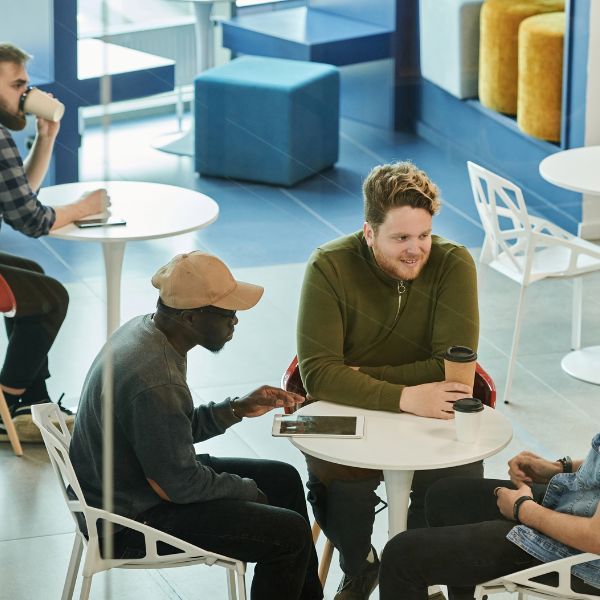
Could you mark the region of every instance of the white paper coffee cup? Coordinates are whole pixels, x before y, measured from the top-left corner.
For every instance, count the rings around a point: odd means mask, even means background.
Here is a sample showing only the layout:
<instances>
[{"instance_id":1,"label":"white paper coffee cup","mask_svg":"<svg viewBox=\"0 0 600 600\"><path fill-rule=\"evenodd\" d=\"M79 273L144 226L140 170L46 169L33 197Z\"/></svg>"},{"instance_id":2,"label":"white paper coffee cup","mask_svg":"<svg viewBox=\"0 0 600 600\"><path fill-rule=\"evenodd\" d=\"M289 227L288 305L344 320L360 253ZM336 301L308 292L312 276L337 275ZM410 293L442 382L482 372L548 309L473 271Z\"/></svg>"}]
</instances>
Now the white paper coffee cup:
<instances>
[{"instance_id":1,"label":"white paper coffee cup","mask_svg":"<svg viewBox=\"0 0 600 600\"><path fill-rule=\"evenodd\" d=\"M65 106L59 101L48 94L37 88L31 87L22 97L21 102L23 112L37 116L50 121L60 121L65 111Z\"/></svg>"},{"instance_id":2,"label":"white paper coffee cup","mask_svg":"<svg viewBox=\"0 0 600 600\"><path fill-rule=\"evenodd\" d=\"M483 405L480 400L473 398L464 398L454 402L454 410L456 434L456 438L459 442L466 443L474 443L478 441L483 411Z\"/></svg>"}]
</instances>

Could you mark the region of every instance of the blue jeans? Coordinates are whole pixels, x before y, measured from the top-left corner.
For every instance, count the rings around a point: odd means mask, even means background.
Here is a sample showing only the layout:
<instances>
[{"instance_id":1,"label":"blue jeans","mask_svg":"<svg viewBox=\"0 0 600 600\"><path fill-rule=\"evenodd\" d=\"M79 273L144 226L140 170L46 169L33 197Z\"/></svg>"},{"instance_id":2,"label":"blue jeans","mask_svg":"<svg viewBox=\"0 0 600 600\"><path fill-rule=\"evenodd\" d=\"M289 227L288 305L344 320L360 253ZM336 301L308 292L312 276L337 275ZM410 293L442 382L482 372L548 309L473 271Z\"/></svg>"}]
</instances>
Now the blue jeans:
<instances>
[{"instance_id":1,"label":"blue jeans","mask_svg":"<svg viewBox=\"0 0 600 600\"><path fill-rule=\"evenodd\" d=\"M504 518L498 510L493 490L496 486L515 487L507 480L450 478L438 482L431 487L426 498L426 515L430 528L409 530L396 536L386 544L381 560L379 587L381 600L428 600L428 585L447 585L450 600L473 600L475 586L480 583L540 564L538 560L508 540L506 536L515 523ZM576 591L591 594L600 594L600 590L587 585L574 576L571 584ZM533 486L535 500L541 502L545 486ZM545 577L539 581L556 586L556 577Z\"/></svg>"},{"instance_id":2,"label":"blue jeans","mask_svg":"<svg viewBox=\"0 0 600 600\"><path fill-rule=\"evenodd\" d=\"M317 571L317 558L312 540L303 488L299 474L291 465L276 461L230 458L218 458L199 454L198 460L218 473L226 472L253 479L270 500L268 505L248 501L225 499L189 504L178 504L163 502L138 516L137 520L205 549L244 561L256 563L251 590L251 600L322 600L323 594ZM143 550L143 538L136 532L124 529L114 535L114 556L138 557Z\"/></svg>"}]
</instances>

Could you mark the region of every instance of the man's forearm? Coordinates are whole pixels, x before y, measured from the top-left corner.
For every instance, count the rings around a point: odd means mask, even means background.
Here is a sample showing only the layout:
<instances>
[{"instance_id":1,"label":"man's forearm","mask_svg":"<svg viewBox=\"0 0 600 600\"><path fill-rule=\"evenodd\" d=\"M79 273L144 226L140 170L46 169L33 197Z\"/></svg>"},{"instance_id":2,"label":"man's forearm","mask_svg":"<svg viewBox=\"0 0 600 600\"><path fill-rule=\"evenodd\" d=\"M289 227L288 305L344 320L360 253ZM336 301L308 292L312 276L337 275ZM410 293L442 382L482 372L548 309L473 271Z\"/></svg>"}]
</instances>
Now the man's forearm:
<instances>
[{"instance_id":1,"label":"man's forearm","mask_svg":"<svg viewBox=\"0 0 600 600\"><path fill-rule=\"evenodd\" d=\"M32 148L28 156L24 161L24 166L27 177L32 190L38 191L46 175L51 159L54 143L54 139L43 137L37 135Z\"/></svg>"},{"instance_id":2,"label":"man's forearm","mask_svg":"<svg viewBox=\"0 0 600 600\"><path fill-rule=\"evenodd\" d=\"M55 207L56 218L51 230L55 230L71 223L76 220L84 218L88 214L80 202L73 202L75 203Z\"/></svg>"},{"instance_id":3,"label":"man's forearm","mask_svg":"<svg viewBox=\"0 0 600 600\"><path fill-rule=\"evenodd\" d=\"M537 504L531 500L522 504L519 511L519 520L524 524L558 541L583 552L600 553L600 514L597 510L595 515L590 518L570 515L554 511Z\"/></svg>"}]
</instances>

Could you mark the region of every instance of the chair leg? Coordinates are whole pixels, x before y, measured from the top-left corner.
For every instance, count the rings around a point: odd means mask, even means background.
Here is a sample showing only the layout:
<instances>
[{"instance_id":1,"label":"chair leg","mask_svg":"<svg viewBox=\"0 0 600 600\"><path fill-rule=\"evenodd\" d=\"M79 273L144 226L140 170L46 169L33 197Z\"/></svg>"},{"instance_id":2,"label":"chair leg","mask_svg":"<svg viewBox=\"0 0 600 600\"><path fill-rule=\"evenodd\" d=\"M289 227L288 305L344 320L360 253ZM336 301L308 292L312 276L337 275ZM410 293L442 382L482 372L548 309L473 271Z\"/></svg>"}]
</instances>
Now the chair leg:
<instances>
[{"instance_id":1,"label":"chair leg","mask_svg":"<svg viewBox=\"0 0 600 600\"><path fill-rule=\"evenodd\" d=\"M334 549L332 542L326 538L322 555L319 564L318 576L323 587L324 587L329 571ZM317 522L314 521L311 529L313 542L315 545L322 530Z\"/></svg>"},{"instance_id":2,"label":"chair leg","mask_svg":"<svg viewBox=\"0 0 600 600\"><path fill-rule=\"evenodd\" d=\"M237 600L236 583L234 570L230 569L226 569L227 578L227 582L228 596L229 600Z\"/></svg>"},{"instance_id":3,"label":"chair leg","mask_svg":"<svg viewBox=\"0 0 600 600\"><path fill-rule=\"evenodd\" d=\"M88 576L84 576L82 579L82 585L79 600L88 600L89 598L91 587L92 579L92 575Z\"/></svg>"},{"instance_id":4,"label":"chair leg","mask_svg":"<svg viewBox=\"0 0 600 600\"><path fill-rule=\"evenodd\" d=\"M237 573L237 577L239 596L239 600L247 600L246 591L246 586L245 577L243 573Z\"/></svg>"},{"instance_id":5,"label":"chair leg","mask_svg":"<svg viewBox=\"0 0 600 600\"><path fill-rule=\"evenodd\" d=\"M321 584L324 588L328 574L330 566L332 559L334 547L331 541L328 538L325 543L324 549L320 561L318 574Z\"/></svg>"},{"instance_id":6,"label":"chair leg","mask_svg":"<svg viewBox=\"0 0 600 600\"><path fill-rule=\"evenodd\" d=\"M580 277L573 278L573 301L572 312L571 335L571 346L572 350L579 350L581 347L582 313L583 279Z\"/></svg>"},{"instance_id":7,"label":"chair leg","mask_svg":"<svg viewBox=\"0 0 600 600\"><path fill-rule=\"evenodd\" d=\"M0 388L0 414L8 435L12 447L15 455L22 457L23 453L19 438L15 428L2 390Z\"/></svg>"},{"instance_id":8,"label":"chair leg","mask_svg":"<svg viewBox=\"0 0 600 600\"><path fill-rule=\"evenodd\" d=\"M77 574L79 570L83 547L83 543L78 533L76 533L65 582L62 593L61 600L71 600L73 595Z\"/></svg>"},{"instance_id":9,"label":"chair leg","mask_svg":"<svg viewBox=\"0 0 600 600\"><path fill-rule=\"evenodd\" d=\"M321 529L318 523L315 521L312 526L311 530L313 542L315 545L321 533Z\"/></svg>"},{"instance_id":10,"label":"chair leg","mask_svg":"<svg viewBox=\"0 0 600 600\"><path fill-rule=\"evenodd\" d=\"M525 296L526 286L521 286L516 314L515 327L509 360L509 364L504 394L504 403L508 404L511 390L514 367L515 365L521 330L522 310Z\"/></svg>"}]
</instances>

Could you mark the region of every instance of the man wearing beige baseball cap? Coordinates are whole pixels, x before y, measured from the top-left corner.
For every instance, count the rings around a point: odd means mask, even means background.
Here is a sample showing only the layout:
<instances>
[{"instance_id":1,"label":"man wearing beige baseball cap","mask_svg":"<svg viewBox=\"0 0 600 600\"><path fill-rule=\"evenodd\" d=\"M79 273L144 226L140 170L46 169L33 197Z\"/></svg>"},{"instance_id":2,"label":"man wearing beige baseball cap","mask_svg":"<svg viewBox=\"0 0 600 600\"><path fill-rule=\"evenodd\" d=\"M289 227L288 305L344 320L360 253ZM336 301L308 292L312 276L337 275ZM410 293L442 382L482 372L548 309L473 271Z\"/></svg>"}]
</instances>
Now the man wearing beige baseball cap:
<instances>
[{"instance_id":1,"label":"man wearing beige baseball cap","mask_svg":"<svg viewBox=\"0 0 600 600\"><path fill-rule=\"evenodd\" d=\"M238 310L249 310L261 299L263 287L235 280L227 266L215 256L198 251L176 256L153 275L152 284L160 291L156 313L136 317L118 329L94 362L85 381L69 453L86 499L93 506L102 507L102 371L107 352L111 352L114 378L114 512L153 526L208 550L256 564L251 595L252 600L319 600L323 598L301 479L293 466L277 461L237 458L219 458L205 454L196 455L194 444L225 432L227 428L247 417L256 417L274 409L305 401L303 397L266 385L243 396L195 407L186 379L187 352L198 345L217 353L233 336ZM145 549L143 544L130 529L115 530L113 541L115 556L129 556Z\"/></svg>"}]
</instances>

